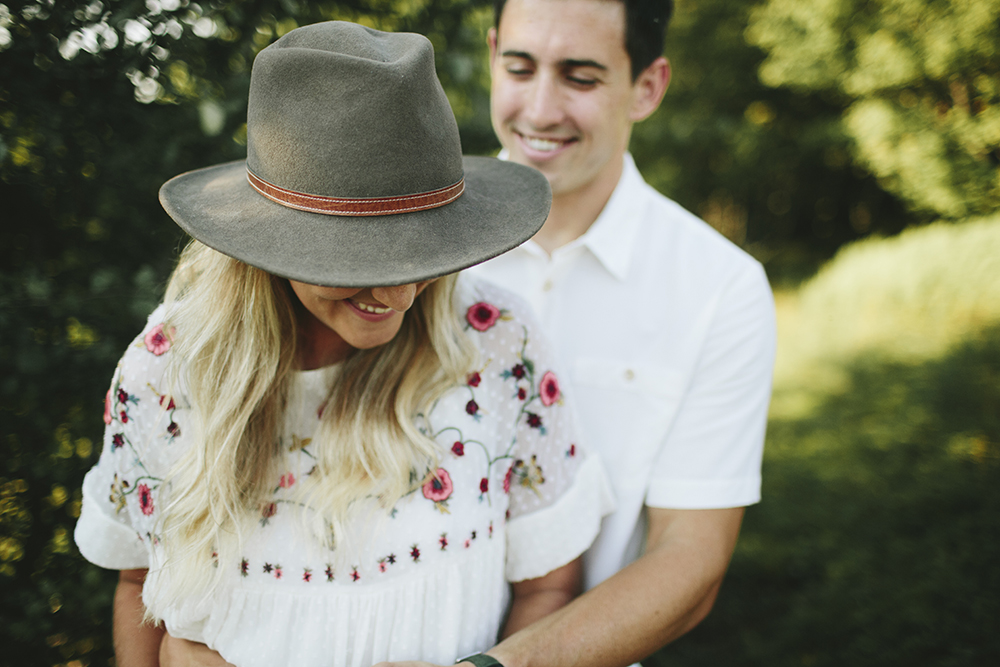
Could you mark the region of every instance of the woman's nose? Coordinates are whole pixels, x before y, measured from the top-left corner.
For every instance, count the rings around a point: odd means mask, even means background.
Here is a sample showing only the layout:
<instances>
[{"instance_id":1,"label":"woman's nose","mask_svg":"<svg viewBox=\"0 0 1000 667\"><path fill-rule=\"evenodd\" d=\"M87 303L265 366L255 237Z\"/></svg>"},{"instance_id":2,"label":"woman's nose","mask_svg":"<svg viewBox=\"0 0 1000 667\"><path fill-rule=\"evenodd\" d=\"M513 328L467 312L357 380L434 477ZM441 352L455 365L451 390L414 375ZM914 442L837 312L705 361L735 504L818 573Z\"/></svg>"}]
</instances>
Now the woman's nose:
<instances>
[{"instance_id":1,"label":"woman's nose","mask_svg":"<svg viewBox=\"0 0 1000 667\"><path fill-rule=\"evenodd\" d=\"M416 293L416 283L396 286L378 287L371 288L372 297L384 305L401 312L409 309L415 299Z\"/></svg>"}]
</instances>

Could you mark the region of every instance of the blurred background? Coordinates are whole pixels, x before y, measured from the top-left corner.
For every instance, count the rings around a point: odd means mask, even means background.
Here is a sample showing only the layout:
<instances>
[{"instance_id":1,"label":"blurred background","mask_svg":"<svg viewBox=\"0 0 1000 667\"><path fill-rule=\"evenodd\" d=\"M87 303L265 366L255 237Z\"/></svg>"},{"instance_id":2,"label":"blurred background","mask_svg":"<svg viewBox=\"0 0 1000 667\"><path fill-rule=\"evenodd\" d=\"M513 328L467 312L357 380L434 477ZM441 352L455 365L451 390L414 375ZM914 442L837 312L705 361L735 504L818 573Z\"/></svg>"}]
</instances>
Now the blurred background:
<instances>
[{"instance_id":1,"label":"blurred background","mask_svg":"<svg viewBox=\"0 0 1000 667\"><path fill-rule=\"evenodd\" d=\"M678 0L666 47L676 75L659 112L634 131L632 150L647 180L764 262L777 296L780 342L764 472L764 501L751 509L714 613L691 634L650 658L649 665L944 666L1000 664L1000 0ZM183 237L155 198L160 183L179 172L245 156L245 102L254 53L296 26L332 18L426 34L436 46L438 70L459 121L466 153L490 154L498 148L489 123L485 35L492 13L482 0L357 0L344 2L132 0L2 2L0 11L0 665L110 666L110 603L116 576L83 562L71 541L83 475L100 453L104 393L119 356L159 299Z\"/></svg>"}]
</instances>

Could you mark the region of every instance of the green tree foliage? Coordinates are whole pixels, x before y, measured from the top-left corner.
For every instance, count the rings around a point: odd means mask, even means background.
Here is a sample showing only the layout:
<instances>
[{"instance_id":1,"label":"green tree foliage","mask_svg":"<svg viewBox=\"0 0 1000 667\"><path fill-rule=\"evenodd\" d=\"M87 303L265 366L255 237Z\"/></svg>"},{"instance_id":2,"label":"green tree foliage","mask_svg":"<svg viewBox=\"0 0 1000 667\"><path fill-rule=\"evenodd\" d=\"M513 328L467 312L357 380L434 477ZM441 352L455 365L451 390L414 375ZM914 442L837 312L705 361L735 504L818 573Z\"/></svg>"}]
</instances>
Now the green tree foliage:
<instances>
[{"instance_id":1,"label":"green tree foliage","mask_svg":"<svg viewBox=\"0 0 1000 667\"><path fill-rule=\"evenodd\" d=\"M743 39L750 10L760 2L731 2L727 0L676 0L676 14L668 30L665 50L673 68L673 78L659 112L633 129L632 152L648 181L765 261L772 276L790 271L801 255L829 257L843 243L875 232L896 233L906 225L905 214L895 197L887 194L867 172L856 167L851 159L850 140L842 128L843 99L823 93L804 93L767 86L759 80L757 71L766 54Z\"/></svg>"},{"instance_id":2,"label":"green tree foliage","mask_svg":"<svg viewBox=\"0 0 1000 667\"><path fill-rule=\"evenodd\" d=\"M877 175L884 187L905 199L915 210L950 219L991 212L1000 205L1000 0L813 0L769 0L752 14L747 37L769 53L760 70L761 79L770 86L785 86L798 91L824 91L842 96L849 103L842 128L852 138L854 155Z\"/></svg>"}]
</instances>

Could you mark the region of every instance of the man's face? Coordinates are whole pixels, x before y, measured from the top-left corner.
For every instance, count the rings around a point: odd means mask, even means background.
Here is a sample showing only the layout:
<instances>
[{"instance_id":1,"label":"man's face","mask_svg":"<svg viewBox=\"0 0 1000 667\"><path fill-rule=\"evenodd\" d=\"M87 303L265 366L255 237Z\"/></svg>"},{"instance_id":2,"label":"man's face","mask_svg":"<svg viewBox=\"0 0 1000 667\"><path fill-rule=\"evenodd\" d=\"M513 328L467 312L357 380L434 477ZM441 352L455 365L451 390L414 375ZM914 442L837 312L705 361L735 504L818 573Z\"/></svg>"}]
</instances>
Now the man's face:
<instances>
[{"instance_id":1,"label":"man's face","mask_svg":"<svg viewBox=\"0 0 1000 667\"><path fill-rule=\"evenodd\" d=\"M631 80L630 61L624 45L625 10L623 3L612 0L508 0L504 9L497 33L490 38L492 80L491 109L494 130L513 161L536 168L548 178L555 196L574 194L591 187L614 187L620 174L621 157L627 147L632 121L637 120L635 110L636 89Z\"/></svg>"}]
</instances>

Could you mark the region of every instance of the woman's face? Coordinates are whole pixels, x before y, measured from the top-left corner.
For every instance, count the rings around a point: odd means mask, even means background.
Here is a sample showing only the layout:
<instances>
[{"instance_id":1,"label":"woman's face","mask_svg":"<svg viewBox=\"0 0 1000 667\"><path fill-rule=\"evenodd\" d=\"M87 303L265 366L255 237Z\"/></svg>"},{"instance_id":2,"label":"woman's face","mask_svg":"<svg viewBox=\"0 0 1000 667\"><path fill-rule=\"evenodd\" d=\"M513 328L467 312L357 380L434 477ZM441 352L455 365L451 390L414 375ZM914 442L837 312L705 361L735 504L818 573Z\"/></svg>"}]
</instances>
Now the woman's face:
<instances>
[{"instance_id":1,"label":"woman's face","mask_svg":"<svg viewBox=\"0 0 1000 667\"><path fill-rule=\"evenodd\" d=\"M388 343L400 329L405 311L411 307L415 299L433 280L397 286L361 288L324 287L290 280L291 287L307 312L307 320L303 324L303 333L311 338L310 342L321 354L323 349L343 348L342 359L349 351L343 344L356 349L369 349Z\"/></svg>"}]
</instances>

